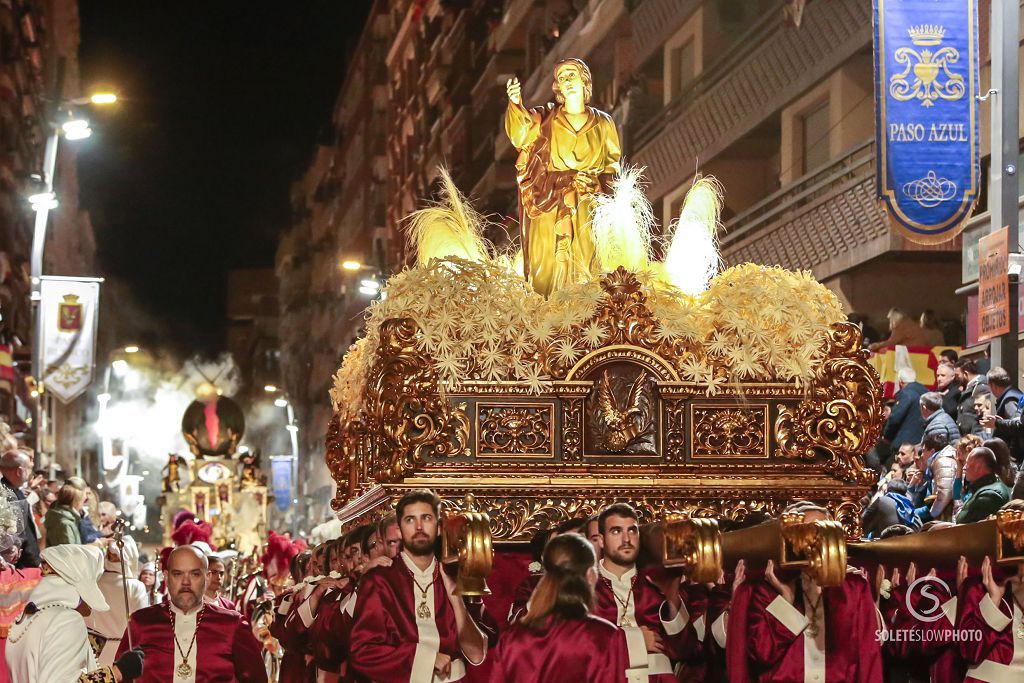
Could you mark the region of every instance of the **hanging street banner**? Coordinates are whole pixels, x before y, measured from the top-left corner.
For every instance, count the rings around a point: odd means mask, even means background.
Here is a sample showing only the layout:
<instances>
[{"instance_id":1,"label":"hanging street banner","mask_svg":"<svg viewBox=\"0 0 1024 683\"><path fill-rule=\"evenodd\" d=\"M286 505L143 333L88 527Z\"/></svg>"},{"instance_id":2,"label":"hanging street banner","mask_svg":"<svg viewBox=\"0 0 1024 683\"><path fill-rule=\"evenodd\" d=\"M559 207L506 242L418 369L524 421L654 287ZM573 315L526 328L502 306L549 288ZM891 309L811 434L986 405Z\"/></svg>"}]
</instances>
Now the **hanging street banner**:
<instances>
[{"instance_id":1,"label":"hanging street banner","mask_svg":"<svg viewBox=\"0 0 1024 683\"><path fill-rule=\"evenodd\" d=\"M978 341L984 341L1010 332L1009 305L1009 278L1008 227L1002 228L980 238L979 242L979 272Z\"/></svg>"},{"instance_id":2,"label":"hanging street banner","mask_svg":"<svg viewBox=\"0 0 1024 683\"><path fill-rule=\"evenodd\" d=\"M892 224L909 240L921 244L935 244L952 240L962 230L977 201L980 185L978 113L978 65L977 0L873 0L876 134L876 177L878 197L885 202Z\"/></svg>"},{"instance_id":3,"label":"hanging street banner","mask_svg":"<svg viewBox=\"0 0 1024 683\"><path fill-rule=\"evenodd\" d=\"M101 279L89 278L72 278L43 276L40 283L40 308L36 338L40 349L41 380L46 390L66 404L78 397L89 387L93 377Z\"/></svg>"},{"instance_id":4,"label":"hanging street banner","mask_svg":"<svg viewBox=\"0 0 1024 683\"><path fill-rule=\"evenodd\" d=\"M279 455L271 457L271 485L276 505L281 512L285 512L290 508L294 496L293 489L293 470L296 456L288 455Z\"/></svg>"}]
</instances>

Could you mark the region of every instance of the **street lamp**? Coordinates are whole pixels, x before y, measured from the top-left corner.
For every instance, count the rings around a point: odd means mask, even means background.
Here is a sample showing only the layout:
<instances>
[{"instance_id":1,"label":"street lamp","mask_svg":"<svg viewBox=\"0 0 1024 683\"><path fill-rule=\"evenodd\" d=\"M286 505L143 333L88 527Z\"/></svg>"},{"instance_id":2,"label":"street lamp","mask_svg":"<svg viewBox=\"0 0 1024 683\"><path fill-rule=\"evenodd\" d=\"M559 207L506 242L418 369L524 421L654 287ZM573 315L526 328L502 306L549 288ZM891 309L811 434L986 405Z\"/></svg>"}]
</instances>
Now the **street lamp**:
<instances>
[{"instance_id":1,"label":"street lamp","mask_svg":"<svg viewBox=\"0 0 1024 683\"><path fill-rule=\"evenodd\" d=\"M66 121L61 124L61 130L67 140L80 140L90 137L92 133L90 126L89 121L83 118L73 118Z\"/></svg>"},{"instance_id":2,"label":"street lamp","mask_svg":"<svg viewBox=\"0 0 1024 683\"><path fill-rule=\"evenodd\" d=\"M57 208L58 202L54 193L54 179L59 138L62 133L68 140L84 139L92 133L88 121L74 114L73 106L88 104L105 105L117 102L117 96L110 93L96 93L96 97L80 98L58 103L49 113L49 133L44 147L41 190L32 195L29 200L35 216L30 262L31 293L33 341L32 350L32 370L41 384L45 381L42 357L39 307L45 245L49 211ZM56 70L58 76L55 91L59 94L63 86L63 74L66 67L66 58L58 58ZM36 452L41 452L41 427L43 420L39 419L36 424L35 442ZM37 411L42 414L42 405L37 403ZM66 116L64 121L57 120L62 114Z\"/></svg>"},{"instance_id":3,"label":"street lamp","mask_svg":"<svg viewBox=\"0 0 1024 683\"><path fill-rule=\"evenodd\" d=\"M119 100L116 94L108 92L99 92L89 96L89 102L95 105L110 105L115 103Z\"/></svg>"}]
</instances>

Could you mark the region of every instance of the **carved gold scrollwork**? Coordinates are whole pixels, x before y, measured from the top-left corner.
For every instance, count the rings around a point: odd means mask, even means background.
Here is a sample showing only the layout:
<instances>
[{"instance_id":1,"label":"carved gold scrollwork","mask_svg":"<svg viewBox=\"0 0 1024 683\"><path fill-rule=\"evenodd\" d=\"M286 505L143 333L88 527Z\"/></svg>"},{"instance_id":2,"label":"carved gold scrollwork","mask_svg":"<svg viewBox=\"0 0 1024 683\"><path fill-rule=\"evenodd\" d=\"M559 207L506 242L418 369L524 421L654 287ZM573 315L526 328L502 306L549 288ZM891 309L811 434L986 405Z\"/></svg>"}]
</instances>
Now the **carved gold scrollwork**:
<instances>
[{"instance_id":1,"label":"carved gold scrollwork","mask_svg":"<svg viewBox=\"0 0 1024 683\"><path fill-rule=\"evenodd\" d=\"M593 316L583 324L595 321L609 333L602 343L603 347L622 345L637 347L653 353L656 358L655 365L663 365L673 368L673 372L678 372L680 363L694 352L689 345L681 340L668 341L659 334L661 323L648 308L643 286L633 273L620 266L601 280L605 295ZM564 379L577 360L559 352L560 347L570 344L582 348L582 324L573 327L564 334L556 335L542 350L539 358L549 374L556 379Z\"/></svg>"},{"instance_id":2,"label":"carved gold scrollwork","mask_svg":"<svg viewBox=\"0 0 1024 683\"><path fill-rule=\"evenodd\" d=\"M663 399L665 410L664 457L666 462L676 464L684 462L686 453L686 403L682 399Z\"/></svg>"},{"instance_id":3,"label":"carved gold scrollwork","mask_svg":"<svg viewBox=\"0 0 1024 683\"><path fill-rule=\"evenodd\" d=\"M767 457L767 406L755 406L748 408L693 408L693 457L719 456Z\"/></svg>"},{"instance_id":4,"label":"carved gold scrollwork","mask_svg":"<svg viewBox=\"0 0 1024 683\"><path fill-rule=\"evenodd\" d=\"M502 455L522 456L553 455L552 440L552 406L501 406L485 405L479 407L478 454L487 456Z\"/></svg>"},{"instance_id":5,"label":"carved gold scrollwork","mask_svg":"<svg viewBox=\"0 0 1024 683\"><path fill-rule=\"evenodd\" d=\"M387 320L381 325L378 358L369 374L365 411L378 429L379 451L371 470L371 476L378 481L395 481L406 475L425 457L439 457L457 455L466 452L469 436L469 421L465 413L465 404L453 406L441 395L438 378L432 363L417 349L416 338L418 328L412 319Z\"/></svg>"},{"instance_id":6,"label":"carved gold scrollwork","mask_svg":"<svg viewBox=\"0 0 1024 683\"><path fill-rule=\"evenodd\" d=\"M861 331L852 323L835 323L824 343L824 357L808 387L807 397L793 409L781 407L774 427L780 457L808 460L825 459L825 464L833 474L848 481L867 484L874 479L874 472L863 467L863 456L878 439L882 424L881 383L876 371L867 364L861 345Z\"/></svg>"},{"instance_id":7,"label":"carved gold scrollwork","mask_svg":"<svg viewBox=\"0 0 1024 683\"><path fill-rule=\"evenodd\" d=\"M578 397L564 397L562 401L562 460L567 461L578 461L582 460L583 399Z\"/></svg>"}]
</instances>

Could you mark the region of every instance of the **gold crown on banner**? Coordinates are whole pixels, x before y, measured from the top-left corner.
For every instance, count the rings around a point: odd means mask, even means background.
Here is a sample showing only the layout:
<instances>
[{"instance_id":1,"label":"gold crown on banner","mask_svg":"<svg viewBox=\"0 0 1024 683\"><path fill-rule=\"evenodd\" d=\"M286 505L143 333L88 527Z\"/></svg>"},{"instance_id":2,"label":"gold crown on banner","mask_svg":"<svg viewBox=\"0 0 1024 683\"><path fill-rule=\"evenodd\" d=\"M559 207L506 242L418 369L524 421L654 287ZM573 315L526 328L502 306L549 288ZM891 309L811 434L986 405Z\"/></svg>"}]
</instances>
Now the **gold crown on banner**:
<instances>
[{"instance_id":1,"label":"gold crown on banner","mask_svg":"<svg viewBox=\"0 0 1024 683\"><path fill-rule=\"evenodd\" d=\"M936 25L923 24L918 26L913 26L908 29L908 33L913 43L919 46L931 46L938 45L944 37L945 31L944 27Z\"/></svg>"}]
</instances>

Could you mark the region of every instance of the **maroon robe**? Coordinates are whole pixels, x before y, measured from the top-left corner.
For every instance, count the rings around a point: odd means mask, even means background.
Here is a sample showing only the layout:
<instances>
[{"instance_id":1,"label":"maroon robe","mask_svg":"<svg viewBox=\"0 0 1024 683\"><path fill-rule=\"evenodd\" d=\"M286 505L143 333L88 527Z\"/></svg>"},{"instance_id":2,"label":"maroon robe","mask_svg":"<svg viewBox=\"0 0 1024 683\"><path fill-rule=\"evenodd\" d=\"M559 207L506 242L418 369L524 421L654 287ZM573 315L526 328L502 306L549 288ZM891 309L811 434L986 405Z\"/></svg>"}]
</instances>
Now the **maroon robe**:
<instances>
[{"instance_id":1,"label":"maroon robe","mask_svg":"<svg viewBox=\"0 0 1024 683\"><path fill-rule=\"evenodd\" d=\"M729 680L733 683L804 683L805 637L803 627L794 632L767 609L780 595L763 579L748 579L735 590L729 617L727 657ZM877 637L878 619L870 587L862 575L851 571L841 586L823 588L825 639L825 682L830 683L882 683L881 647ZM795 604L785 606L803 612L803 597L798 589Z\"/></svg>"},{"instance_id":2,"label":"maroon robe","mask_svg":"<svg viewBox=\"0 0 1024 683\"><path fill-rule=\"evenodd\" d=\"M704 626L703 650L705 659L705 681L712 683L723 683L728 680L726 669L726 627L731 599L731 576L728 576L729 583L712 587L708 592ZM681 683L686 679L680 678Z\"/></svg>"},{"instance_id":3,"label":"maroon robe","mask_svg":"<svg viewBox=\"0 0 1024 683\"><path fill-rule=\"evenodd\" d=\"M1008 678L1012 676L1014 680L1024 680L1024 640L1015 637L1014 617L1020 618L1020 609L1013 609L1014 601L1009 585L1005 589L1004 597L997 607L991 600L980 578L972 577L965 580L959 592L958 604L957 628L966 634L972 631L980 631L982 636L980 640L966 637L961 639L960 653L968 668L965 682L988 681L980 672L993 670Z\"/></svg>"},{"instance_id":4,"label":"maroon robe","mask_svg":"<svg viewBox=\"0 0 1024 683\"><path fill-rule=\"evenodd\" d=\"M526 613L527 609L527 604L540 581L544 576L543 572L529 574L519 583L514 592L512 604L509 611L507 621L508 625L514 623Z\"/></svg>"},{"instance_id":5,"label":"maroon robe","mask_svg":"<svg viewBox=\"0 0 1024 683\"><path fill-rule=\"evenodd\" d=\"M709 604L709 589L703 584L684 583L680 587L680 593L684 598L689 614L690 620L693 624L696 636L696 645L690 654L674 664L676 679L679 683L702 683L708 679L709 661L707 651L707 642L710 637L710 624L707 620Z\"/></svg>"},{"instance_id":6,"label":"maroon robe","mask_svg":"<svg viewBox=\"0 0 1024 683\"><path fill-rule=\"evenodd\" d=\"M254 636L250 623L239 614L207 603L199 625L195 643L197 667L195 683L267 683L267 673L264 665L261 646ZM139 683L167 683L172 681L175 656L174 636L169 607L162 604L138 610L131 615L128 626L135 647L144 649L145 663L142 677L135 680ZM129 647L127 630L116 653L119 658Z\"/></svg>"},{"instance_id":7,"label":"maroon robe","mask_svg":"<svg viewBox=\"0 0 1024 683\"><path fill-rule=\"evenodd\" d=\"M643 570L638 570L632 579L632 606L635 611L635 627L645 627L660 634L664 648L664 654L670 661L667 673L649 673L649 683L676 683L671 663L692 659L699 650L699 645L692 622L684 604L676 620L669 624L662 620L666 616L662 609L666 599L662 591ZM601 573L595 591L595 607L592 614L618 624L618 605L610 580ZM637 659L637 654L629 650L632 667L643 666ZM643 649L642 640L634 647L638 650ZM630 641L630 635L627 631L627 645Z\"/></svg>"},{"instance_id":8,"label":"maroon robe","mask_svg":"<svg viewBox=\"0 0 1024 683\"><path fill-rule=\"evenodd\" d=\"M911 594L908 607L906 586L893 589L890 609L882 612L888 628L899 633L899 637L888 639L883 648L884 659L903 666L905 670L915 672L923 680L927 679L934 683L962 683L966 674L966 667L959 655L958 640L954 635L958 599L946 591L934 596L942 601L943 617L931 622L921 621L912 614L909 607L913 607L920 615L935 607L930 600L925 601L921 592L916 590Z\"/></svg>"},{"instance_id":9,"label":"maroon robe","mask_svg":"<svg viewBox=\"0 0 1024 683\"><path fill-rule=\"evenodd\" d=\"M439 639L439 650L428 644L421 644L415 610L417 603L410 572L401 554L390 567L377 567L364 574L360 582L351 631L349 667L350 675L357 681L372 681L376 683L410 683L413 676L414 665L430 659L432 671L433 656L439 651L451 657L454 667L456 660L469 671L469 665L459 646L455 616L436 562L432 580L433 604L431 611Z\"/></svg>"},{"instance_id":10,"label":"maroon robe","mask_svg":"<svg viewBox=\"0 0 1024 683\"><path fill-rule=\"evenodd\" d=\"M304 600L305 585L301 584L291 592L275 599L275 618L269 629L284 650L279 672L279 683L316 683L316 668L307 660L307 655L311 654L308 632L298 615L298 608Z\"/></svg>"},{"instance_id":11,"label":"maroon robe","mask_svg":"<svg viewBox=\"0 0 1024 683\"><path fill-rule=\"evenodd\" d=\"M624 683L629 662L624 633L610 622L591 615L580 619L562 620L542 631L535 631L518 623L511 626L503 633L496 648L487 658L493 658L490 683L567 683L571 682Z\"/></svg>"},{"instance_id":12,"label":"maroon robe","mask_svg":"<svg viewBox=\"0 0 1024 683\"><path fill-rule=\"evenodd\" d=\"M351 584L339 590L333 589L326 592L320 601L313 623L308 630L314 663L318 669L331 673L340 674L349 652L349 643L352 619L352 606L349 601L356 598L349 587Z\"/></svg>"}]
</instances>

